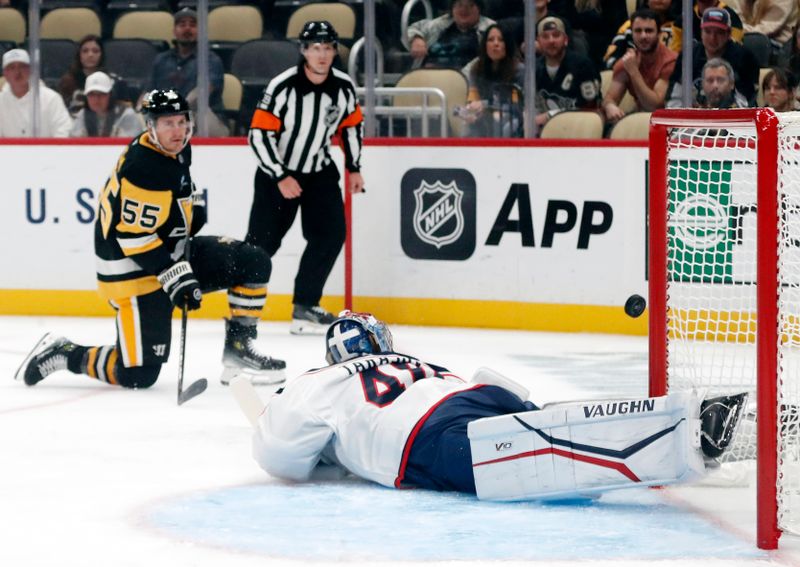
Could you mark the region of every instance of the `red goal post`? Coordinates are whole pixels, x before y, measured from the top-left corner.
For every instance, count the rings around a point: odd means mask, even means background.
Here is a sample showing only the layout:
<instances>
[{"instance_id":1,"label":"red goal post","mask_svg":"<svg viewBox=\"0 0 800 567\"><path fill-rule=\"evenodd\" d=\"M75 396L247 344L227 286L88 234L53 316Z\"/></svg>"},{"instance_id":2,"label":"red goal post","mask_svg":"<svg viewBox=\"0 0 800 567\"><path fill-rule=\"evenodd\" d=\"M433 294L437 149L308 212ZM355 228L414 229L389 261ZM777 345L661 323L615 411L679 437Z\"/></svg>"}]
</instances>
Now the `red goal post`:
<instances>
[{"instance_id":1,"label":"red goal post","mask_svg":"<svg viewBox=\"0 0 800 567\"><path fill-rule=\"evenodd\" d=\"M650 395L663 395L669 389L706 388L711 395L748 390L757 409L752 412L757 464L757 544L763 549L775 549L782 531L798 531L800 480L794 466L798 464L798 418L800 367L797 361L800 345L800 211L800 113L775 114L770 108L725 110L658 110L651 117L649 140L649 225L648 232Z\"/></svg>"}]
</instances>

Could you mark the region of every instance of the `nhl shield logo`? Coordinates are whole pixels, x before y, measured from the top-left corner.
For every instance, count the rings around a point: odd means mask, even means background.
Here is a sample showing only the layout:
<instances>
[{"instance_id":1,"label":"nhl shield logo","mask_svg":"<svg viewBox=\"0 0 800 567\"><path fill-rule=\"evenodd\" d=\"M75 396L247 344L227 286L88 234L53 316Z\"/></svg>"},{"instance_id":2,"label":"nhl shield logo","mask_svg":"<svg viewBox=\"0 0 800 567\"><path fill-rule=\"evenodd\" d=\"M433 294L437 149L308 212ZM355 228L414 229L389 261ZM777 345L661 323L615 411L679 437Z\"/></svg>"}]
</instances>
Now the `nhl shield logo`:
<instances>
[{"instance_id":1,"label":"nhl shield logo","mask_svg":"<svg viewBox=\"0 0 800 567\"><path fill-rule=\"evenodd\" d=\"M419 239L434 246L438 249L459 239L464 229L465 222L462 207L463 192L458 187L454 181L444 184L437 180L433 185L423 180L418 188L414 190L415 206L413 221L414 230Z\"/></svg>"},{"instance_id":2,"label":"nhl shield logo","mask_svg":"<svg viewBox=\"0 0 800 567\"><path fill-rule=\"evenodd\" d=\"M400 184L400 233L402 249L409 258L421 260L437 260L460 261L466 260L474 253L476 244L476 218L477 188L475 179L468 170L451 168L411 168L402 176Z\"/></svg>"},{"instance_id":3,"label":"nhl shield logo","mask_svg":"<svg viewBox=\"0 0 800 567\"><path fill-rule=\"evenodd\" d=\"M324 124L329 128L335 125L339 118L340 112L340 108L333 103L325 108Z\"/></svg>"}]
</instances>

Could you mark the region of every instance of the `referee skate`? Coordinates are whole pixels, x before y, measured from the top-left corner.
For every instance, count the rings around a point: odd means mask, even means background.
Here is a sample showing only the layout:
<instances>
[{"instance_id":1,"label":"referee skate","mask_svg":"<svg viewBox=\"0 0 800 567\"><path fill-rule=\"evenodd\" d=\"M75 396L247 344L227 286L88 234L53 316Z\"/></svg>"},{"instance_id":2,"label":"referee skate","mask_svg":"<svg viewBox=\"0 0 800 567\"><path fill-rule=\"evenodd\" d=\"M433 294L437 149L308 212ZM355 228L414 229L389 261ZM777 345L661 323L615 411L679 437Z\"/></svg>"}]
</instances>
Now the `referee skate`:
<instances>
[{"instance_id":1,"label":"referee skate","mask_svg":"<svg viewBox=\"0 0 800 567\"><path fill-rule=\"evenodd\" d=\"M290 330L290 334L301 335L324 335L328 328L335 318L332 314L328 312L319 306L314 306L294 305Z\"/></svg>"}]
</instances>

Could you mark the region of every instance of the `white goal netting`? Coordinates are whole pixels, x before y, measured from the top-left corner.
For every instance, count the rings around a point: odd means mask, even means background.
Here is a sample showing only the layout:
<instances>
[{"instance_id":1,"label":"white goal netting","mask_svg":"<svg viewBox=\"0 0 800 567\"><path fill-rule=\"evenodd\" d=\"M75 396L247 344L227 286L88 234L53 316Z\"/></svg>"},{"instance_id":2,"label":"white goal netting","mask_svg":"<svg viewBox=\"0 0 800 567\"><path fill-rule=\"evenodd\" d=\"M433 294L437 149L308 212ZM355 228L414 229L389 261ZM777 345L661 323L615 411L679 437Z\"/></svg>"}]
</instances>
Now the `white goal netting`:
<instances>
[{"instance_id":1,"label":"white goal netting","mask_svg":"<svg viewBox=\"0 0 800 567\"><path fill-rule=\"evenodd\" d=\"M800 383L800 112L781 115L778 138L778 226L759 225L757 167L775 167L775 163L759 163L757 156L759 137L755 127L713 128L713 121L701 128L669 128L667 140L667 298L668 328L667 377L669 390L706 388L706 397L747 391L751 393L748 412L732 449L726 454L724 467L736 467L738 462L756 458L756 391L757 361L756 345L758 324L778 324L778 338L773 348L777 361L778 417L778 445L775 460L778 494L777 515L780 528L800 534ZM770 323L758 312L756 279L758 260L757 231L772 231L778 259L778 318Z\"/></svg>"}]
</instances>

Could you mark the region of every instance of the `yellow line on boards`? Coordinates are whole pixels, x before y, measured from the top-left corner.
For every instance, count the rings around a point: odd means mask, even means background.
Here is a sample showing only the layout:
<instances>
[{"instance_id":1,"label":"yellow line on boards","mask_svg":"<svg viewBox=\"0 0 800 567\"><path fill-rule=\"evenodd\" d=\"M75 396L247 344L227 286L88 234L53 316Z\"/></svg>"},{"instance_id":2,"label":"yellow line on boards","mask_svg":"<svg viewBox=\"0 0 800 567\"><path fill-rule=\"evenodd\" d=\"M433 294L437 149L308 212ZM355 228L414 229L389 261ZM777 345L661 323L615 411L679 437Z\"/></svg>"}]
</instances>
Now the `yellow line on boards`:
<instances>
[{"instance_id":1,"label":"yellow line on boards","mask_svg":"<svg viewBox=\"0 0 800 567\"><path fill-rule=\"evenodd\" d=\"M620 306L566 305L479 300L396 298L357 296L354 300L354 310L370 312L391 323L414 325L491 328L568 332L586 332L647 335L647 313L636 319L629 318ZM0 315L113 316L114 310L93 291L79 290L0 290ZM194 318L218 319L229 315L226 293L218 292L204 296L202 309L190 314ZM291 295L269 295L263 319L275 321L288 321L291 317ZM335 314L343 308L343 298L339 296L326 296L321 305Z\"/></svg>"},{"instance_id":2,"label":"yellow line on boards","mask_svg":"<svg viewBox=\"0 0 800 567\"><path fill-rule=\"evenodd\" d=\"M367 311L388 322L410 325L504 329L518 329L536 331L611 333L634 335L647 335L647 315L632 320L623 312L622 307L614 307L591 305L565 305L458 299L426 299L358 296L353 299L353 308L357 311ZM115 315L113 309L93 291L29 290L0 290L0 315L54 315L80 317L102 317ZM205 295L202 309L191 313L192 317L203 319L220 319L229 315L227 298L224 292ZM291 295L270 295L262 318L271 321L287 321L292 317ZM335 314L344 307L342 296L329 296L322 299L322 306Z\"/></svg>"}]
</instances>

